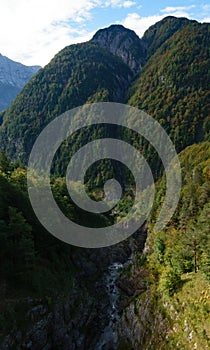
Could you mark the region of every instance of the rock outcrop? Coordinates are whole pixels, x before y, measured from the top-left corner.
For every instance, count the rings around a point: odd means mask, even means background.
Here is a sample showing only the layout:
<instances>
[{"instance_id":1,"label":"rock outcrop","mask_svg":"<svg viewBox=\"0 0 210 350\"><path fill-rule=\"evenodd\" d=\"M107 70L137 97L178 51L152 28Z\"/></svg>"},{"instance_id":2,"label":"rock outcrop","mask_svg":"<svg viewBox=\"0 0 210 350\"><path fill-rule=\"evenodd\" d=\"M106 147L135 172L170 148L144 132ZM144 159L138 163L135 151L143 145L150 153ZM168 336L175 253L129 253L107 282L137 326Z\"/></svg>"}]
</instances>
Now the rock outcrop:
<instances>
[{"instance_id":1,"label":"rock outcrop","mask_svg":"<svg viewBox=\"0 0 210 350\"><path fill-rule=\"evenodd\" d=\"M128 65L135 75L140 70L142 66L145 62L146 51L144 42L138 37L134 31L125 28L121 25L113 25L108 28L102 29L97 32L93 37L91 41L104 48L110 52L114 55L119 57L126 65Z\"/></svg>"}]
</instances>

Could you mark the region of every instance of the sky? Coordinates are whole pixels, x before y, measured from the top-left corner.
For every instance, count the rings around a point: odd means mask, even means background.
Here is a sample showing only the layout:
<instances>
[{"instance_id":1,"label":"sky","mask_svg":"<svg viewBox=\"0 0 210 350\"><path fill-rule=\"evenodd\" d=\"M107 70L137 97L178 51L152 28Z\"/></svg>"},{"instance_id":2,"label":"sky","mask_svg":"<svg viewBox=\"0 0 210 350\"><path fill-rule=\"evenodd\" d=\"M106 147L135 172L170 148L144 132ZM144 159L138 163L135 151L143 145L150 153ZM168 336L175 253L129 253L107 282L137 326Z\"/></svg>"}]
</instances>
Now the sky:
<instances>
[{"instance_id":1,"label":"sky","mask_svg":"<svg viewBox=\"0 0 210 350\"><path fill-rule=\"evenodd\" d=\"M150 26L165 17L171 15L178 17L184 17L202 22L210 22L210 0L142 0L140 1L130 0L35 0L0 0L0 53L15 61L28 65L39 65L44 66L53 58L56 53L68 45L86 41L90 39L98 29L107 27L112 24L121 24L135 31L141 37Z\"/></svg>"}]
</instances>

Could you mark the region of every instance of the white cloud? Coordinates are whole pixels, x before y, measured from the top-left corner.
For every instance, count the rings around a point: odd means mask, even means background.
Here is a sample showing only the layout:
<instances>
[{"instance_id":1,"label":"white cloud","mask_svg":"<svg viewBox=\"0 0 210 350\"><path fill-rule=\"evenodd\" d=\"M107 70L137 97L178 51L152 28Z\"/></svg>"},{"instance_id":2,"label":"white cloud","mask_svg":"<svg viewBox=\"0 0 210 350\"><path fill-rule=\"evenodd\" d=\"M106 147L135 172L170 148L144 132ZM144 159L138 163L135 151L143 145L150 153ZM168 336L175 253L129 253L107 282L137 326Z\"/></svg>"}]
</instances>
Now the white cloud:
<instances>
[{"instance_id":1,"label":"white cloud","mask_svg":"<svg viewBox=\"0 0 210 350\"><path fill-rule=\"evenodd\" d=\"M134 1L126 0L128 1L116 0L106 0L104 4L104 1L102 1L101 5L106 7L110 6L114 8L129 8L136 5L136 2Z\"/></svg>"},{"instance_id":2,"label":"white cloud","mask_svg":"<svg viewBox=\"0 0 210 350\"><path fill-rule=\"evenodd\" d=\"M92 10L95 8L102 8L106 7L117 8L129 8L135 4L135 1L115 0L21 0L1 0L0 23L0 32L6 34L0 36L0 52L5 55L15 60L18 60L26 64L37 64L44 65L60 50L65 46L78 42L89 40L93 34L87 30L85 25L87 21L92 19Z\"/></svg>"},{"instance_id":3,"label":"white cloud","mask_svg":"<svg viewBox=\"0 0 210 350\"><path fill-rule=\"evenodd\" d=\"M93 26L93 10L107 7L120 11L120 9L128 9L135 5L141 11L137 6L139 2L130 0L42 0L0 0L1 5L0 18L0 52L5 55L13 59L29 65L36 64L44 65L60 50L64 47L71 44L89 40L95 34L88 29L88 21L92 21ZM181 6L177 7L167 7L157 14L145 17L141 17L139 13L129 13L125 19L121 22L124 26L134 30L141 37L151 24L152 25L166 16L171 15L179 17L190 17L190 10L195 6ZM200 7L203 10L202 21L209 21L209 5L204 5Z\"/></svg>"},{"instance_id":4,"label":"white cloud","mask_svg":"<svg viewBox=\"0 0 210 350\"><path fill-rule=\"evenodd\" d=\"M182 6L176 7L167 7L161 10L160 12L165 13L163 14L170 13L170 14L178 11L184 12L182 11L186 12L186 11L191 9L196 7L194 6L196 5L193 5L189 6L184 6L180 7Z\"/></svg>"},{"instance_id":5,"label":"white cloud","mask_svg":"<svg viewBox=\"0 0 210 350\"><path fill-rule=\"evenodd\" d=\"M203 21L200 22L205 23L210 23L210 17L207 17L201 20Z\"/></svg>"},{"instance_id":6,"label":"white cloud","mask_svg":"<svg viewBox=\"0 0 210 350\"><path fill-rule=\"evenodd\" d=\"M160 11L166 16L170 15L173 16L178 17L182 17L191 18L191 16L190 9L191 11L194 7L195 9L195 5L190 5L192 6L185 6L171 7L167 7Z\"/></svg>"},{"instance_id":7,"label":"white cloud","mask_svg":"<svg viewBox=\"0 0 210 350\"><path fill-rule=\"evenodd\" d=\"M83 25L84 21L91 18L91 10L100 4L101 0L78 0L74 1L68 0L18 0L18 6L16 0L1 0L0 23L0 32L5 34L0 36L0 47L1 53L11 58L27 64L45 64L53 57L56 52L65 46L77 41L81 41L89 39L93 33L88 34ZM79 23L79 26L73 26L73 23ZM66 23L70 20L72 21L72 25Z\"/></svg>"},{"instance_id":8,"label":"white cloud","mask_svg":"<svg viewBox=\"0 0 210 350\"><path fill-rule=\"evenodd\" d=\"M201 22L204 23L209 23L210 21L210 5L206 4L202 6L202 11L203 9L202 13Z\"/></svg>"},{"instance_id":9,"label":"white cloud","mask_svg":"<svg viewBox=\"0 0 210 350\"><path fill-rule=\"evenodd\" d=\"M147 29L152 25L159 21L165 17L164 15L158 15L143 17L136 13L130 13L125 19L122 23L124 26L133 30L137 33L139 37L142 37Z\"/></svg>"},{"instance_id":10,"label":"white cloud","mask_svg":"<svg viewBox=\"0 0 210 350\"><path fill-rule=\"evenodd\" d=\"M117 7L120 8L129 8L137 4L136 3L135 1L130 1L114 0L108 0L105 2L105 6L111 6L117 8Z\"/></svg>"},{"instance_id":11,"label":"white cloud","mask_svg":"<svg viewBox=\"0 0 210 350\"><path fill-rule=\"evenodd\" d=\"M121 22L124 26L133 30L137 33L139 37L142 37L147 29L152 25L161 20L167 16L183 17L190 18L191 18L191 16L189 12L189 10L195 7L193 4L192 6L180 7L167 7L162 10L161 10L159 14L152 15L150 16L142 17L137 13L132 13L128 14L126 18Z\"/></svg>"},{"instance_id":12,"label":"white cloud","mask_svg":"<svg viewBox=\"0 0 210 350\"><path fill-rule=\"evenodd\" d=\"M125 8L129 8L137 4L133 1L126 1L123 3L123 7Z\"/></svg>"}]
</instances>

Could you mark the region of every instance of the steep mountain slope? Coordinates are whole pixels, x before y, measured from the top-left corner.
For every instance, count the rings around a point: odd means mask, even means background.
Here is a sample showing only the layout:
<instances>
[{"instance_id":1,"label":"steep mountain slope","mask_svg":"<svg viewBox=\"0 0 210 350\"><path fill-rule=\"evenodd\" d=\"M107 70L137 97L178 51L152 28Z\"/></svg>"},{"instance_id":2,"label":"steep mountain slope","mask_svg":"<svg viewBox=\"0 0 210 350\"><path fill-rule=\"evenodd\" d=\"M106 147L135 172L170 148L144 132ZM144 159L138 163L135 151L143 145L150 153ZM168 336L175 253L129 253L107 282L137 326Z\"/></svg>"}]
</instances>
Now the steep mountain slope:
<instances>
[{"instance_id":1,"label":"steep mountain slope","mask_svg":"<svg viewBox=\"0 0 210 350\"><path fill-rule=\"evenodd\" d=\"M146 31L142 39L142 40L145 44L147 48L147 57L150 57L161 45L178 31L182 29L184 26L189 24L189 20L185 18L177 18L172 16L168 16L163 19L152 26ZM192 20L191 23L193 22Z\"/></svg>"},{"instance_id":2,"label":"steep mountain slope","mask_svg":"<svg viewBox=\"0 0 210 350\"><path fill-rule=\"evenodd\" d=\"M50 349L95 349L95 345L104 329L109 321L110 310L112 307L104 277L108 272L109 266L117 261L124 263L128 258L131 252L129 246L124 242L112 247L101 249L81 249L66 244L55 238L44 229L38 221L29 202L27 190L26 169L21 167L17 162L12 164L0 151L0 350L27 348L33 350L46 347ZM94 227L98 223L102 224L100 217L88 215L81 212L72 210L72 203L65 201L68 197L68 192L65 186L65 179L57 178L52 185L54 196L65 214L71 218L78 219L81 225L89 224Z\"/></svg>"},{"instance_id":3,"label":"steep mountain slope","mask_svg":"<svg viewBox=\"0 0 210 350\"><path fill-rule=\"evenodd\" d=\"M12 158L20 158L25 161L36 138L45 125L62 113L74 107L80 106L87 102L100 101L123 101L125 93L130 84L133 74L129 67L122 62L119 58L114 56L110 53L96 45L92 43L84 43L86 44L73 45L64 49L43 69L27 84L21 93L5 114L1 132L1 144Z\"/></svg>"},{"instance_id":4,"label":"steep mountain slope","mask_svg":"<svg viewBox=\"0 0 210 350\"><path fill-rule=\"evenodd\" d=\"M91 42L95 43L104 48L113 54L121 58L124 63L128 65L133 72L136 73L140 71L142 65L145 63L146 49L144 42L131 30L127 29L120 25L113 25L108 28L102 29L97 32L92 39Z\"/></svg>"},{"instance_id":5,"label":"steep mountain slope","mask_svg":"<svg viewBox=\"0 0 210 350\"><path fill-rule=\"evenodd\" d=\"M159 47L147 62L129 92L127 100L125 96L134 76L134 71L144 62L146 54L143 43L133 32L121 26L112 26L107 29L100 30L89 43L73 45L64 49L43 69L30 81L9 109L5 112L3 125L0 130L0 142L1 146L11 158L19 158L25 162L35 139L46 124L64 111L83 104L87 102L102 101L128 102L130 104L146 111L160 122L175 143L178 151L191 144L207 138L209 107L209 78L208 69L210 64L209 51L210 42L209 25L183 19L178 19L169 17L160 22L145 33L144 40L148 53ZM157 158L150 146L145 146L146 157L156 166ZM125 138L131 138L130 134L126 132ZM125 136L120 133L120 138Z\"/></svg>"},{"instance_id":6,"label":"steep mountain slope","mask_svg":"<svg viewBox=\"0 0 210 350\"><path fill-rule=\"evenodd\" d=\"M20 63L12 61L12 60L0 54L0 111L9 107L10 104L28 81L41 67L39 66L26 66Z\"/></svg>"},{"instance_id":7,"label":"steep mountain slope","mask_svg":"<svg viewBox=\"0 0 210 350\"><path fill-rule=\"evenodd\" d=\"M209 48L210 46L210 24L202 24L192 21L188 21L188 24L179 30L163 43L151 57L144 67L138 79L130 90L130 96L128 103L139 108L144 110L160 122L160 123L168 133L174 142L178 151L193 143L207 139L209 135L210 91L209 92L210 80L209 72L210 62Z\"/></svg>"},{"instance_id":8,"label":"steep mountain slope","mask_svg":"<svg viewBox=\"0 0 210 350\"><path fill-rule=\"evenodd\" d=\"M210 154L210 141L186 147L179 155L182 169L183 179L180 202L173 219L163 231L158 233L153 233L153 224L157 217L158 209L164 199L165 179L161 179L158 183L155 204L156 208L150 217L149 232L146 244L147 252L144 259L137 260L130 275L124 278L124 283L129 289L129 282L133 277L134 272L141 271L142 276L146 275L146 279L149 287L132 300L128 307L124 309L123 315L118 325L119 337L124 348L165 350L172 349L208 349L210 344L210 329L208 320L210 311L209 294L210 266L210 248L209 219L210 207L209 203L210 187L210 174L209 170Z\"/></svg>"}]
</instances>

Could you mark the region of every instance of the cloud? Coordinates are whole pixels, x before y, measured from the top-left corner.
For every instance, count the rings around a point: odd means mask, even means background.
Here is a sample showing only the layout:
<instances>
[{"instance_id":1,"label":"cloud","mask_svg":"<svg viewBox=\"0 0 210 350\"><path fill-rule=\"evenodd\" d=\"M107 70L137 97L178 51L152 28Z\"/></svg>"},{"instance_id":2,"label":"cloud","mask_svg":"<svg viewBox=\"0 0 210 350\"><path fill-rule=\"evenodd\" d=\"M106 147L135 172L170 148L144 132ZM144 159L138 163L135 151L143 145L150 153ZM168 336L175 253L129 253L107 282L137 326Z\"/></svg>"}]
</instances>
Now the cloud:
<instances>
[{"instance_id":1,"label":"cloud","mask_svg":"<svg viewBox=\"0 0 210 350\"><path fill-rule=\"evenodd\" d=\"M200 22L205 23L210 23L210 17L207 17L201 20L203 21Z\"/></svg>"},{"instance_id":2,"label":"cloud","mask_svg":"<svg viewBox=\"0 0 210 350\"><path fill-rule=\"evenodd\" d=\"M210 5L204 4L206 5L202 5L202 13L201 22L204 23L209 23L210 21Z\"/></svg>"},{"instance_id":3,"label":"cloud","mask_svg":"<svg viewBox=\"0 0 210 350\"><path fill-rule=\"evenodd\" d=\"M5 34L0 36L0 47L2 54L6 55L11 58L29 64L45 64L53 57L56 52L60 50L65 46L75 42L82 41L90 38L93 33L88 33L84 26L85 21L91 18L91 10L102 2L98 0L78 0L74 1L68 0L18 0L18 7L16 0L1 0L0 23L0 32Z\"/></svg>"},{"instance_id":4,"label":"cloud","mask_svg":"<svg viewBox=\"0 0 210 350\"><path fill-rule=\"evenodd\" d=\"M156 15L152 16L142 17L137 13L130 13L124 20L122 23L124 26L133 30L141 37L143 36L146 30L147 29L152 25L164 18L164 15Z\"/></svg>"},{"instance_id":5,"label":"cloud","mask_svg":"<svg viewBox=\"0 0 210 350\"><path fill-rule=\"evenodd\" d=\"M164 14L164 16L171 15L171 16L182 17L191 18L191 13L189 11L196 7L194 6L196 5L193 5L189 6L185 6L171 7L167 7L160 11L160 12Z\"/></svg>"},{"instance_id":6,"label":"cloud","mask_svg":"<svg viewBox=\"0 0 210 350\"><path fill-rule=\"evenodd\" d=\"M44 65L60 50L64 47L73 43L89 40L93 36L93 31L89 32L86 25L92 18L92 11L96 8L103 8L107 7L114 8L129 8L135 5L135 1L115 0L58 0L18 0L18 5L16 0L1 0L0 23L0 32L6 34L0 36L0 47L1 53L15 60L20 61L26 64L37 64Z\"/></svg>"},{"instance_id":7,"label":"cloud","mask_svg":"<svg viewBox=\"0 0 210 350\"><path fill-rule=\"evenodd\" d=\"M55 54L66 46L71 44L89 40L97 29L97 25L94 25L93 17L96 12L100 13L100 9L109 8L110 12L110 18L113 18L113 14L120 15L123 9L129 9L135 6L135 11L141 12L141 8L137 1L127 0L18 0L18 7L17 0L1 0L0 23L0 52L14 60L30 65L35 64L46 65ZM152 25L166 16L171 15L179 17L193 17L190 12L194 5L190 6L167 7L156 14L142 18L139 13L129 13L124 20L120 22L124 26L134 30L140 36ZM200 6L202 14L200 12L200 20L209 22L209 5L205 5ZM100 23L100 16L98 15L96 23ZM87 28L90 22L91 30ZM98 9L95 13L93 9Z\"/></svg>"},{"instance_id":8,"label":"cloud","mask_svg":"<svg viewBox=\"0 0 210 350\"><path fill-rule=\"evenodd\" d=\"M194 6L196 5L192 5L190 6L186 6L180 7L182 6L176 7L167 7L161 10L160 12L165 14L168 13L173 13L179 11L184 12L182 11L186 12L186 11L191 9L196 7Z\"/></svg>"},{"instance_id":9,"label":"cloud","mask_svg":"<svg viewBox=\"0 0 210 350\"><path fill-rule=\"evenodd\" d=\"M128 14L126 18L120 23L124 25L124 26L133 30L140 36L138 37L142 37L147 29L152 25L156 23L161 20L167 16L184 17L188 18L192 18L191 13L188 11L195 7L195 5L190 5L192 6L174 7L167 7L161 10L160 13L154 15L143 17L140 16L139 13L132 13Z\"/></svg>"},{"instance_id":10,"label":"cloud","mask_svg":"<svg viewBox=\"0 0 210 350\"><path fill-rule=\"evenodd\" d=\"M123 3L123 7L125 8L129 8L137 4L133 1L126 1Z\"/></svg>"},{"instance_id":11,"label":"cloud","mask_svg":"<svg viewBox=\"0 0 210 350\"><path fill-rule=\"evenodd\" d=\"M114 0L108 0L105 2L105 6L109 6L121 8L129 8L137 4L136 3L135 1L130 1Z\"/></svg>"}]
</instances>

